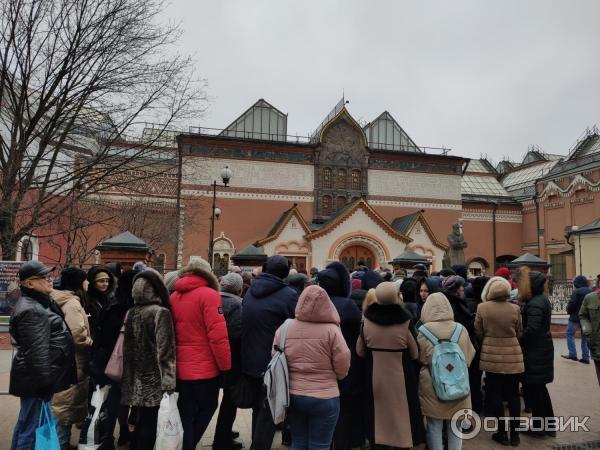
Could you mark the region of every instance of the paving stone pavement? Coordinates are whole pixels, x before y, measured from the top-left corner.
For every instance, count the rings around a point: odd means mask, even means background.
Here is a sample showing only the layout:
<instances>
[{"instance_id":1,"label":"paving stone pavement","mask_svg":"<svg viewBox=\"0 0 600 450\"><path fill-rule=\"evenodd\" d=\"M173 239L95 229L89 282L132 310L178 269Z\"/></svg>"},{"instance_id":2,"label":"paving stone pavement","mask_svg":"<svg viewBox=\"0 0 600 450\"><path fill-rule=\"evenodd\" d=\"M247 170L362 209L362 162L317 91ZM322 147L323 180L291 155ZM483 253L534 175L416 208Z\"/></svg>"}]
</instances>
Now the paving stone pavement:
<instances>
[{"instance_id":1,"label":"paving stone pavement","mask_svg":"<svg viewBox=\"0 0 600 450\"><path fill-rule=\"evenodd\" d=\"M520 450L544 449L550 449L555 446L572 445L594 441L600 441L600 390L593 366L562 359L560 355L566 353L566 341L562 339L555 339L555 381L549 387L556 415L562 416L589 416L588 426L591 432L566 432L558 433L557 437L540 439L522 436ZM0 395L0 450L9 450L12 431L18 412L18 399L7 395ZM251 415L250 410L239 410L234 428L240 432L240 438L246 449L250 449ZM482 432L477 438L463 442L464 450L499 449L506 448L492 441L489 433ZM0 355L0 392L8 389L8 373L10 366L11 351L1 350ZM216 418L216 413L198 449L211 448ZM289 449L281 444L281 435L277 432L272 449ZM425 449L424 444L416 448ZM74 443L77 435L74 429ZM591 448L600 448L599 445Z\"/></svg>"}]
</instances>

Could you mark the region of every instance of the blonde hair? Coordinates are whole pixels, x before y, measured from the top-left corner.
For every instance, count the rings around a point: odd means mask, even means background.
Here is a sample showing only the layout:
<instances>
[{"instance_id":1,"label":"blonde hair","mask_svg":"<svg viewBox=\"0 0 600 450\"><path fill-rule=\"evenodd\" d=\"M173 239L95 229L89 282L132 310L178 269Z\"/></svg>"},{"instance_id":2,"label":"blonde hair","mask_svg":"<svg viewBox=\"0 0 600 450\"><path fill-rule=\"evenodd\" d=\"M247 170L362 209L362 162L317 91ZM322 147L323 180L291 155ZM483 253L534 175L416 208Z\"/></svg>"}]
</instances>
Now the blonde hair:
<instances>
[{"instance_id":1,"label":"blonde hair","mask_svg":"<svg viewBox=\"0 0 600 450\"><path fill-rule=\"evenodd\" d=\"M377 298L375 289L371 288L367 293L363 302L362 306L362 310L363 312L367 309L370 304L376 303Z\"/></svg>"}]
</instances>

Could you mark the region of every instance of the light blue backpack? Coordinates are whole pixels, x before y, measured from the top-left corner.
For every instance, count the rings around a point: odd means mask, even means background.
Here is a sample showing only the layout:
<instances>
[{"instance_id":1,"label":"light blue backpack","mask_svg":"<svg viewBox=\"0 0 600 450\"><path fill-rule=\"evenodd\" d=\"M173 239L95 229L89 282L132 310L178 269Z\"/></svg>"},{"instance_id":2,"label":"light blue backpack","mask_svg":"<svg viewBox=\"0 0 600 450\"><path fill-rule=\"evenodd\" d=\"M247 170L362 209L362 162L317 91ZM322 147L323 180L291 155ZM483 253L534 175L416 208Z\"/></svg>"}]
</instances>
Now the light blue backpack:
<instances>
[{"instance_id":1,"label":"light blue backpack","mask_svg":"<svg viewBox=\"0 0 600 450\"><path fill-rule=\"evenodd\" d=\"M423 325L417 329L434 345L430 372L431 373L434 390L439 400L444 401L451 401L460 399L468 396L470 392L468 368L463 352L458 344L459 337L463 329L462 325L457 323L450 340L441 340L434 335Z\"/></svg>"}]
</instances>

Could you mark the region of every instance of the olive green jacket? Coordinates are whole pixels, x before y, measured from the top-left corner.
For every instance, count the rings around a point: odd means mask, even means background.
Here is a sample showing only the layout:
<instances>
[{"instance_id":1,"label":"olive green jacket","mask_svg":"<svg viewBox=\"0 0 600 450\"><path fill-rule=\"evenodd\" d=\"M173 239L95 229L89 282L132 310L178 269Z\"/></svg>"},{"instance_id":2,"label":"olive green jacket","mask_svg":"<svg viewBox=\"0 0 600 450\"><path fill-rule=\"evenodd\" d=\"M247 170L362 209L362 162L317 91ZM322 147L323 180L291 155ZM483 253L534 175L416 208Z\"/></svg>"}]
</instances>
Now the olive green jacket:
<instances>
[{"instance_id":1,"label":"olive green jacket","mask_svg":"<svg viewBox=\"0 0 600 450\"><path fill-rule=\"evenodd\" d=\"M579 314L580 321L583 333L588 339L588 344L590 348L592 357L595 361L600 361L600 293L590 293L585 296Z\"/></svg>"}]
</instances>

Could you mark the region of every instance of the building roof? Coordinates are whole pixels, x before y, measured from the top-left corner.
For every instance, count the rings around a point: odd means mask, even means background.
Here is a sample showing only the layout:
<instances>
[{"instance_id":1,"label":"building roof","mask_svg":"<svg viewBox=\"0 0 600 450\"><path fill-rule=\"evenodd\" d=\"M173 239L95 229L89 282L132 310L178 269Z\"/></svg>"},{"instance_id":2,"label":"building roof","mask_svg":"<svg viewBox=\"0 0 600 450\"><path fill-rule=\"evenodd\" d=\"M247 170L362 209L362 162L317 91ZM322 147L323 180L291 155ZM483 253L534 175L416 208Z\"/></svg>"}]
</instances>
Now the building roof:
<instances>
[{"instance_id":1,"label":"building roof","mask_svg":"<svg viewBox=\"0 0 600 450\"><path fill-rule=\"evenodd\" d=\"M298 209L295 202L292 207L282 213L282 214L274 224L269 231L266 237L256 242L260 246L261 246L277 238L283 230L291 218L295 215L306 233L310 233L311 230Z\"/></svg>"},{"instance_id":2,"label":"building roof","mask_svg":"<svg viewBox=\"0 0 600 450\"><path fill-rule=\"evenodd\" d=\"M263 99L259 99L220 133L219 136L278 141L286 141L287 137L287 115L276 108Z\"/></svg>"},{"instance_id":3,"label":"building roof","mask_svg":"<svg viewBox=\"0 0 600 450\"><path fill-rule=\"evenodd\" d=\"M408 244L412 239L405 235L398 232L361 197L353 202L347 204L330 217L327 221L321 224L315 224L310 226L311 232L304 237L308 240L312 240L326 234L342 223L354 213L358 208L363 209L363 211L392 237Z\"/></svg>"},{"instance_id":4,"label":"building roof","mask_svg":"<svg viewBox=\"0 0 600 450\"><path fill-rule=\"evenodd\" d=\"M391 115L388 111L384 111L375 119L364 127L364 131L367 137L368 145L370 149L387 150L393 150L413 152L420 152L422 151Z\"/></svg>"},{"instance_id":5,"label":"building roof","mask_svg":"<svg viewBox=\"0 0 600 450\"><path fill-rule=\"evenodd\" d=\"M535 187L535 182L550 172L559 162L559 160L545 161L519 168L507 174L501 181L503 187L510 193L513 191L518 191L528 187Z\"/></svg>"},{"instance_id":6,"label":"building roof","mask_svg":"<svg viewBox=\"0 0 600 450\"><path fill-rule=\"evenodd\" d=\"M511 196L498 180L494 176L478 175L470 174L472 175L463 175L461 182L461 191L462 195L500 197L510 198Z\"/></svg>"},{"instance_id":7,"label":"building roof","mask_svg":"<svg viewBox=\"0 0 600 450\"><path fill-rule=\"evenodd\" d=\"M599 218L597 219L596 219L592 222L583 226L578 228L577 230L573 230L572 229L571 234L581 235L579 234L592 234L600 232L600 218Z\"/></svg>"},{"instance_id":8,"label":"building roof","mask_svg":"<svg viewBox=\"0 0 600 450\"><path fill-rule=\"evenodd\" d=\"M416 224L420 222L429 238L433 244L442 249L447 250L449 246L438 240L421 211L417 211L414 213L396 218L391 222L391 227L393 228L401 234L409 236Z\"/></svg>"},{"instance_id":9,"label":"building roof","mask_svg":"<svg viewBox=\"0 0 600 450\"><path fill-rule=\"evenodd\" d=\"M587 128L575 144L569 153L567 160L571 160L586 156L593 154L600 153L600 132L597 126L595 125L591 128Z\"/></svg>"},{"instance_id":10,"label":"building roof","mask_svg":"<svg viewBox=\"0 0 600 450\"><path fill-rule=\"evenodd\" d=\"M418 220L420 215L420 211L407 215L395 218L392 222L391 225L395 230L402 234L408 235L408 234L412 229L414 225Z\"/></svg>"},{"instance_id":11,"label":"building roof","mask_svg":"<svg viewBox=\"0 0 600 450\"><path fill-rule=\"evenodd\" d=\"M411 251L405 251L400 255L394 258L389 264L397 264L410 263L419 264L430 265L433 263L421 255Z\"/></svg>"},{"instance_id":12,"label":"building roof","mask_svg":"<svg viewBox=\"0 0 600 450\"><path fill-rule=\"evenodd\" d=\"M467 164L465 169L465 173L476 173L497 174L496 170L490 162L485 158L478 159L471 159Z\"/></svg>"},{"instance_id":13,"label":"building roof","mask_svg":"<svg viewBox=\"0 0 600 450\"><path fill-rule=\"evenodd\" d=\"M532 266L547 267L550 265L546 261L532 254L527 252L514 260L508 266Z\"/></svg>"},{"instance_id":14,"label":"building roof","mask_svg":"<svg viewBox=\"0 0 600 450\"><path fill-rule=\"evenodd\" d=\"M143 240L128 231L122 233L108 239L99 244L96 248L100 250L118 249L138 251L149 251L152 249Z\"/></svg>"}]
</instances>

